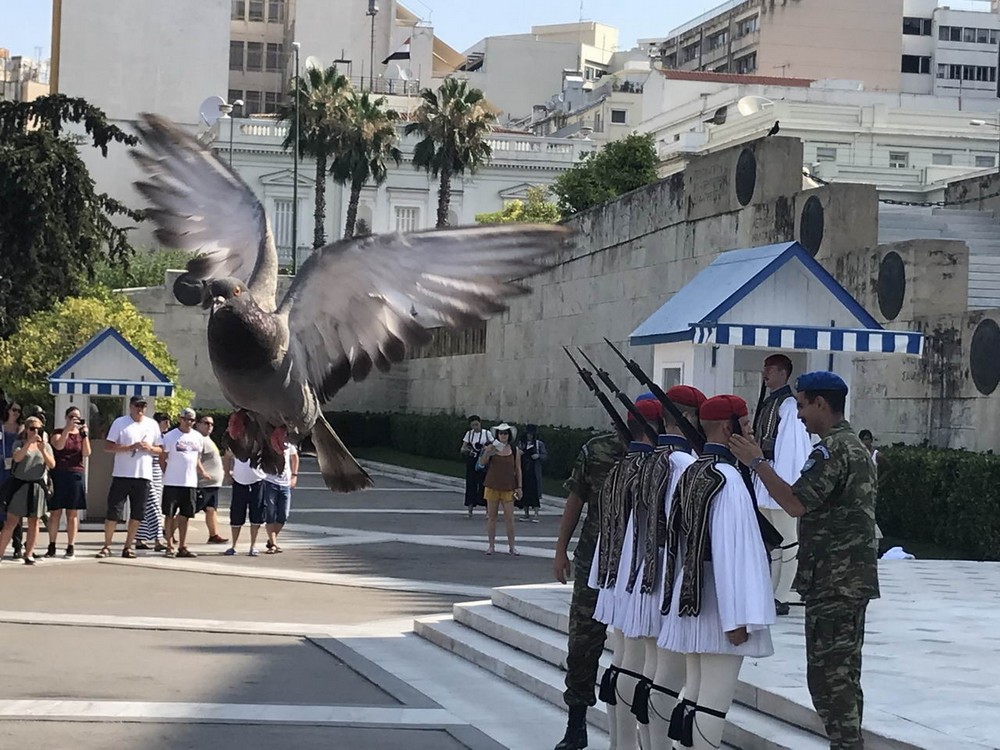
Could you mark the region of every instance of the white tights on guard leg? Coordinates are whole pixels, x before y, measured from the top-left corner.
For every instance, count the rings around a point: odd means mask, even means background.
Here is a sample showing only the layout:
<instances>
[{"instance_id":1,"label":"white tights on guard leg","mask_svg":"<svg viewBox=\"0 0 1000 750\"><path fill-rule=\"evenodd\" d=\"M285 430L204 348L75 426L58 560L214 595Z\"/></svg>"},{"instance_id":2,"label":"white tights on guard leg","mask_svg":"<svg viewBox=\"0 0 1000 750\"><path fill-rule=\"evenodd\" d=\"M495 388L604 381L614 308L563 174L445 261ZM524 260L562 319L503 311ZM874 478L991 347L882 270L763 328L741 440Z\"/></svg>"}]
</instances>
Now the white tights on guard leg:
<instances>
[{"instance_id":1,"label":"white tights on guard leg","mask_svg":"<svg viewBox=\"0 0 1000 750\"><path fill-rule=\"evenodd\" d=\"M797 599L792 595L791 590L797 570L798 536L798 521L781 509L769 509L761 508L762 513L783 537L782 549L771 550L771 577L775 600L784 603Z\"/></svg>"},{"instance_id":2,"label":"white tights on guard leg","mask_svg":"<svg viewBox=\"0 0 1000 750\"><path fill-rule=\"evenodd\" d=\"M617 708L615 720L616 750L639 750L638 723L631 711L635 690L638 680L622 671L617 677ZM645 640L626 638L621 636L622 657L619 663L622 669L638 674L642 673L645 660ZM619 649L615 648L616 660Z\"/></svg>"},{"instance_id":3,"label":"white tights on guard leg","mask_svg":"<svg viewBox=\"0 0 1000 750\"><path fill-rule=\"evenodd\" d=\"M723 654L688 654L686 660L685 697L695 702L698 708L707 708L723 714L728 712L735 693L743 657ZM692 734L694 750L706 750L721 747L725 719L696 709Z\"/></svg>"},{"instance_id":4,"label":"white tights on guard leg","mask_svg":"<svg viewBox=\"0 0 1000 750\"><path fill-rule=\"evenodd\" d=\"M670 719L676 703L682 698L685 685L686 665L686 655L657 648L654 662L656 666L653 678L653 684L678 694L677 698L656 689L651 690L649 715L650 743L647 747L657 750L668 750L674 746L668 735Z\"/></svg>"}]
</instances>

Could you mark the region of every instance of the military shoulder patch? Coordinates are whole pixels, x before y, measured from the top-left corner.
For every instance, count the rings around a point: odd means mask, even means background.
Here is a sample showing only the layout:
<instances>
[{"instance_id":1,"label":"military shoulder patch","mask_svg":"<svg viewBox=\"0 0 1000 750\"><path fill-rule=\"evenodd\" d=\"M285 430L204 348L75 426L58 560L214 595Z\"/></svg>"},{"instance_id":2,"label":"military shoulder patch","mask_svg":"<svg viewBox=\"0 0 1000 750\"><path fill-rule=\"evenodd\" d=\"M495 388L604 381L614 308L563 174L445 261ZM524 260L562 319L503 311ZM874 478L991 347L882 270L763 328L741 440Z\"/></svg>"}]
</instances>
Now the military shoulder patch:
<instances>
[{"instance_id":1,"label":"military shoulder patch","mask_svg":"<svg viewBox=\"0 0 1000 750\"><path fill-rule=\"evenodd\" d=\"M804 464L801 473L805 473L815 466L815 459L809 458Z\"/></svg>"},{"instance_id":2,"label":"military shoulder patch","mask_svg":"<svg viewBox=\"0 0 1000 750\"><path fill-rule=\"evenodd\" d=\"M831 457L829 450L825 445L819 444L813 449L813 454L818 454L818 456L824 460L829 460Z\"/></svg>"}]
</instances>

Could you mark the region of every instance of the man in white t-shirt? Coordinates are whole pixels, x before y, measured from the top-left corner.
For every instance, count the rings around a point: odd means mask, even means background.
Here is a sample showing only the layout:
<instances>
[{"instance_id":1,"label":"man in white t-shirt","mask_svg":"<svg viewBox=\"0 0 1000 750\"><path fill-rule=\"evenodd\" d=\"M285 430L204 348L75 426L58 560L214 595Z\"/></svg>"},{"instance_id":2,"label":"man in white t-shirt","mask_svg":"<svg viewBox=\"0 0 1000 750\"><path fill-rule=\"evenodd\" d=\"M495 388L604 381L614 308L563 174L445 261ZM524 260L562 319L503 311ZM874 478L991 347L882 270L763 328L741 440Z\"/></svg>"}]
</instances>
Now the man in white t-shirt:
<instances>
[{"instance_id":1,"label":"man in white t-shirt","mask_svg":"<svg viewBox=\"0 0 1000 750\"><path fill-rule=\"evenodd\" d=\"M140 524L144 516L145 505L153 473L153 459L160 455L162 442L159 427L156 421L146 416L147 400L142 396L132 396L129 402L129 414L116 419L109 429L106 439L106 451L114 455L112 479L108 494L104 545L96 557L103 558L110 556L110 550L117 523L125 520L124 510L126 499L130 508L126 540L122 553L122 558L136 558L133 543Z\"/></svg>"},{"instance_id":2,"label":"man in white t-shirt","mask_svg":"<svg viewBox=\"0 0 1000 750\"><path fill-rule=\"evenodd\" d=\"M250 528L250 547L247 555L255 557L259 555L256 543L260 528L264 523L264 512L263 495L265 472L253 466L247 461L236 460L230 451L224 456L226 481L231 481L232 486L230 512L232 546L223 553L228 556L235 555L238 539L249 514Z\"/></svg>"},{"instance_id":3,"label":"man in white t-shirt","mask_svg":"<svg viewBox=\"0 0 1000 750\"><path fill-rule=\"evenodd\" d=\"M284 470L281 475L265 474L263 482L263 500L268 540L266 554L279 553L283 551L277 544L277 537L287 520L290 509L291 491L296 485L299 466L299 456L296 447L291 444L286 444L284 454Z\"/></svg>"},{"instance_id":4,"label":"man in white t-shirt","mask_svg":"<svg viewBox=\"0 0 1000 750\"><path fill-rule=\"evenodd\" d=\"M176 515L179 535L179 547L176 553L177 557L192 558L198 556L187 548L186 543L189 520L195 516L195 498L199 479L208 476L200 460L205 438L199 431L192 429L197 416L192 408L184 408L179 417L179 425L163 437L163 450L161 461L163 468L163 487L162 510L168 524L173 525ZM174 557L172 534L168 534L166 556Z\"/></svg>"}]
</instances>

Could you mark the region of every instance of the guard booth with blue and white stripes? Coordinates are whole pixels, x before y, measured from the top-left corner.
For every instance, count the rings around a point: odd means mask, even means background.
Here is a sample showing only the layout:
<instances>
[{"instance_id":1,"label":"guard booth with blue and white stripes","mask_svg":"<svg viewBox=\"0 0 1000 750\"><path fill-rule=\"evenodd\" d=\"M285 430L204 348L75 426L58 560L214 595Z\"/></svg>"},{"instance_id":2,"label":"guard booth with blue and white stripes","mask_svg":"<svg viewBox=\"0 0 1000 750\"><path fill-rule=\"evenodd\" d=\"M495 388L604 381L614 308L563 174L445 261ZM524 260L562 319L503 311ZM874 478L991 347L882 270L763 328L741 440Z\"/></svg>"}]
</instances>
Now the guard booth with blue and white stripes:
<instances>
[{"instance_id":1,"label":"guard booth with blue and white stripes","mask_svg":"<svg viewBox=\"0 0 1000 750\"><path fill-rule=\"evenodd\" d=\"M87 513L81 515L81 520L102 521L106 510L107 490L110 484L113 456L104 450L104 438L111 419L128 413L128 399L136 394L149 398L148 417L154 413L155 398L173 396L175 385L116 330L109 327L99 332L51 373L48 379L51 394L55 395L55 410L46 429L51 430L63 426L65 411L71 406L78 407L89 425L93 454L86 463Z\"/></svg>"},{"instance_id":2,"label":"guard booth with blue and white stripes","mask_svg":"<svg viewBox=\"0 0 1000 750\"><path fill-rule=\"evenodd\" d=\"M709 394L733 393L746 399L752 408L758 397L763 359L770 353L782 352L793 361L794 375L813 370L834 370L851 385L855 353L920 356L923 349L923 333L884 329L801 244L795 242L724 252L633 331L629 339L632 346L654 346L654 369L656 379L666 388L678 383L693 384Z\"/></svg>"}]
</instances>

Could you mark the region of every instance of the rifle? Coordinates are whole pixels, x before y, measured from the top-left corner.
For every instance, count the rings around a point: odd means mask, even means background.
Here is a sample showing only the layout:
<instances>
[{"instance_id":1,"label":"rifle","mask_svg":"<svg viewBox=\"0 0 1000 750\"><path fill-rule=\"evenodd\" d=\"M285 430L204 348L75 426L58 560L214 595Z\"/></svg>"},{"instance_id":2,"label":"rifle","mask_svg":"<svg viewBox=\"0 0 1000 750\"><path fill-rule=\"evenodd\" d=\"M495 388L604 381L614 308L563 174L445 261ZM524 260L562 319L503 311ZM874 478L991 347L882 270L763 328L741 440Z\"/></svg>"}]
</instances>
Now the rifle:
<instances>
[{"instance_id":1,"label":"rifle","mask_svg":"<svg viewBox=\"0 0 1000 750\"><path fill-rule=\"evenodd\" d=\"M663 407L671 416L679 428L696 452L700 453L703 451L706 439L700 429L691 424L681 411L677 407L666 395L664 391L647 375L635 361L629 359L609 340L605 338L606 342L622 361L631 374L651 392L660 402Z\"/></svg>"},{"instance_id":2,"label":"rifle","mask_svg":"<svg viewBox=\"0 0 1000 750\"><path fill-rule=\"evenodd\" d=\"M592 373L582 368L577 362L567 347L562 347L575 366L579 375L590 391L594 394L610 416L621 439L627 448L632 439L630 430L606 395L601 391L594 380Z\"/></svg>"},{"instance_id":3,"label":"rifle","mask_svg":"<svg viewBox=\"0 0 1000 750\"><path fill-rule=\"evenodd\" d=\"M628 396L620 391L611 379L608 373L595 364L586 354L583 350L577 347L580 354L586 361L604 384L606 388L614 394L625 407L634 420L642 425L647 436L655 446L658 440L658 433L645 419Z\"/></svg>"},{"instance_id":4,"label":"rifle","mask_svg":"<svg viewBox=\"0 0 1000 750\"><path fill-rule=\"evenodd\" d=\"M762 406L767 395L767 387L766 382L762 377L760 389L753 420L754 434L755 432L754 438L759 440L757 433L758 422Z\"/></svg>"}]
</instances>

